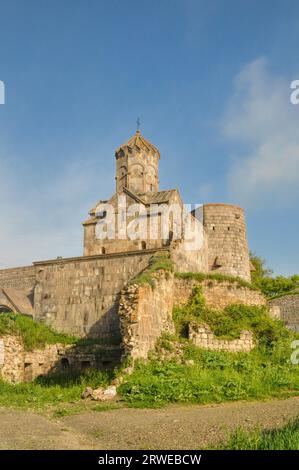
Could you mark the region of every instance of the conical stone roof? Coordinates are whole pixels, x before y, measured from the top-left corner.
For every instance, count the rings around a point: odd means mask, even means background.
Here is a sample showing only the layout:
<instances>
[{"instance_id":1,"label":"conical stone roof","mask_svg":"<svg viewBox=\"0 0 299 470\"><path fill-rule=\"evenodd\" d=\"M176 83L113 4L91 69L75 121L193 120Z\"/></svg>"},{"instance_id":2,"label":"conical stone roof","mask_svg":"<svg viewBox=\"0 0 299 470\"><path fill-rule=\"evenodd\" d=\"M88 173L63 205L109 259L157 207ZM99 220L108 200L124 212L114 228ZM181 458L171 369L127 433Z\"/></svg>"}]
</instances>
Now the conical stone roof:
<instances>
[{"instance_id":1,"label":"conical stone roof","mask_svg":"<svg viewBox=\"0 0 299 470\"><path fill-rule=\"evenodd\" d=\"M120 151L125 149L127 148L140 150L157 155L158 158L160 158L160 153L158 149L150 142L142 136L140 130L137 130L135 134L125 143L120 146L115 152L116 156L117 156Z\"/></svg>"}]
</instances>

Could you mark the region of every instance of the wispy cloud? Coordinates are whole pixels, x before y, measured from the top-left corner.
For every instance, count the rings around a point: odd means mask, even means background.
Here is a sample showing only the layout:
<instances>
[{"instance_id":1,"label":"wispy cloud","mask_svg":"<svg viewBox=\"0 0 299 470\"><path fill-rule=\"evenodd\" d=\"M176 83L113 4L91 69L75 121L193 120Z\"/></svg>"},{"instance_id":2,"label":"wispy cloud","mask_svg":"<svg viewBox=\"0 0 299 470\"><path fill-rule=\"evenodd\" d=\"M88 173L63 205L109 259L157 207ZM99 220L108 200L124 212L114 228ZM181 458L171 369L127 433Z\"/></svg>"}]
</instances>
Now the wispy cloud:
<instances>
[{"instance_id":1,"label":"wispy cloud","mask_svg":"<svg viewBox=\"0 0 299 470\"><path fill-rule=\"evenodd\" d=\"M245 66L234 80L234 90L229 102L223 122L223 132L227 139L239 150L232 158L232 162L228 177L228 188L232 198L247 207L268 207L272 205L283 207L292 206L299 196L299 106L295 106L290 103L290 84L284 77L278 76L271 72L265 59L261 58Z\"/></svg>"}]
</instances>

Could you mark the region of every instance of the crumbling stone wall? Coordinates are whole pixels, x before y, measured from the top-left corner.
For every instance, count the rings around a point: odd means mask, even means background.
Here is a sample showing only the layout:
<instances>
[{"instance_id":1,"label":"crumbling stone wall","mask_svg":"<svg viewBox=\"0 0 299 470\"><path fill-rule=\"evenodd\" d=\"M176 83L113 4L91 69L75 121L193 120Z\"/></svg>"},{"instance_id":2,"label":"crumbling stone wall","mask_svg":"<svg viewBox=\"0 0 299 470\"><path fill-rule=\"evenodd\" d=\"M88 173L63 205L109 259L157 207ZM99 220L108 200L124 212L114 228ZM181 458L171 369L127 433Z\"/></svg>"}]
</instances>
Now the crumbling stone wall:
<instances>
[{"instance_id":1,"label":"crumbling stone wall","mask_svg":"<svg viewBox=\"0 0 299 470\"><path fill-rule=\"evenodd\" d=\"M24 378L24 359L23 354L24 352L23 343L20 337L8 335L0 338L0 376L5 380L12 383L16 383L22 381Z\"/></svg>"},{"instance_id":2,"label":"crumbling stone wall","mask_svg":"<svg viewBox=\"0 0 299 470\"><path fill-rule=\"evenodd\" d=\"M180 306L186 304L192 294L194 287L201 285L206 304L208 307L222 309L229 305L234 304L256 305L259 306L266 304L266 299L260 291L250 289L249 287L239 285L239 282L210 280L208 279L200 281L190 278L187 279L175 278L174 285L174 304Z\"/></svg>"},{"instance_id":3,"label":"crumbling stone wall","mask_svg":"<svg viewBox=\"0 0 299 470\"><path fill-rule=\"evenodd\" d=\"M224 282L205 280L200 282L192 279L185 279L177 278L170 272L160 271L152 275L152 284L132 284L122 290L119 305L119 313L123 345L124 357L139 358L145 359L157 340L163 332L174 332L174 325L172 319L173 305L184 305L189 300L195 286L202 285L203 292L207 305L214 308L221 308L236 303L241 303L251 305L263 305L267 302L260 292L241 286L236 282L222 281ZM238 340L228 341L221 341L214 337L213 333L206 327L202 330L198 330L196 325L190 328L190 337L198 346L210 349L222 349L232 351L249 351L254 346L252 334L248 332L243 332Z\"/></svg>"},{"instance_id":4,"label":"crumbling stone wall","mask_svg":"<svg viewBox=\"0 0 299 470\"><path fill-rule=\"evenodd\" d=\"M270 312L272 312L272 315L280 319L285 322L286 326L292 329L299 331L299 294L289 295L275 299L269 301L270 308Z\"/></svg>"},{"instance_id":5,"label":"crumbling stone wall","mask_svg":"<svg viewBox=\"0 0 299 470\"><path fill-rule=\"evenodd\" d=\"M142 285L134 284L128 286L122 290L119 305L119 313L123 345L124 357L139 358L147 358L148 353L163 332L174 332L174 326L172 320L173 298L173 274L168 272L161 271L152 275L153 280L153 284L146 284Z\"/></svg>"},{"instance_id":6,"label":"crumbling stone wall","mask_svg":"<svg viewBox=\"0 0 299 470\"><path fill-rule=\"evenodd\" d=\"M99 369L107 369L112 368L120 363L120 350L119 346L107 345L98 345L98 344L82 346L57 344L47 345L42 349L35 349L31 351L26 351L21 337L16 335L3 335L0 339L0 377L11 383L15 383L32 381L39 376L48 374L59 371L67 372L69 369L82 370L91 367Z\"/></svg>"},{"instance_id":7,"label":"crumbling stone wall","mask_svg":"<svg viewBox=\"0 0 299 470\"><path fill-rule=\"evenodd\" d=\"M213 334L208 325L204 324L199 325L195 323L191 323L189 326L189 339L198 347L206 349L215 350L220 350L232 352L248 352L252 350L255 346L252 332L244 330L240 333L240 338L232 340L227 340L219 339Z\"/></svg>"},{"instance_id":8,"label":"crumbling stone wall","mask_svg":"<svg viewBox=\"0 0 299 470\"><path fill-rule=\"evenodd\" d=\"M33 380L33 379L42 374L48 373L58 362L60 355L64 355L67 349L72 346L56 345L48 345L42 350L35 350L31 352L25 351L23 341L20 336L12 335L6 335L0 338L0 348L2 352L0 364L0 374L3 379L9 382L14 383Z\"/></svg>"}]
</instances>

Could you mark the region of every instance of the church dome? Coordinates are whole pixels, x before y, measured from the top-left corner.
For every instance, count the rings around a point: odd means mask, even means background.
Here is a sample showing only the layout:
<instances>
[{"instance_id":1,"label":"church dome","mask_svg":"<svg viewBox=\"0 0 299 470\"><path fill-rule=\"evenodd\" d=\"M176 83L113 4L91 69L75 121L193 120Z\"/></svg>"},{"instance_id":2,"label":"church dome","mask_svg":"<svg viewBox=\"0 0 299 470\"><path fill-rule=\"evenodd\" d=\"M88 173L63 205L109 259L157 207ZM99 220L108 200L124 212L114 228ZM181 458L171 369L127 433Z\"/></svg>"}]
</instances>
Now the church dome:
<instances>
[{"instance_id":1,"label":"church dome","mask_svg":"<svg viewBox=\"0 0 299 470\"><path fill-rule=\"evenodd\" d=\"M131 150L136 149L139 151L143 151L147 153L151 153L155 155L159 158L160 158L160 153L158 149L150 142L142 136L140 130L137 130L135 134L124 144L123 144L116 150L115 155L118 156L119 152L123 151L124 150L129 149Z\"/></svg>"}]
</instances>

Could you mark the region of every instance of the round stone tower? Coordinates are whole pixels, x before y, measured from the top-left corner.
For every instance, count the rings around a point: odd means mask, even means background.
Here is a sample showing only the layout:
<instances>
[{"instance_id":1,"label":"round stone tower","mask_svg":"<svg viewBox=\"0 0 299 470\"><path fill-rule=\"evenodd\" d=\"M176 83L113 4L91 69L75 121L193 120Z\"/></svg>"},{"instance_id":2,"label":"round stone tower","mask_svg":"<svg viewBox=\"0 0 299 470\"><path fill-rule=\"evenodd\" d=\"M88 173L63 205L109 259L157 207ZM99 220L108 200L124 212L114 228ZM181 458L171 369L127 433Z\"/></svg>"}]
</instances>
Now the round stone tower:
<instances>
[{"instance_id":1,"label":"round stone tower","mask_svg":"<svg viewBox=\"0 0 299 470\"><path fill-rule=\"evenodd\" d=\"M246 280L250 280L250 266L249 253L246 230L246 224L244 210L240 207L235 205L221 204L205 204L203 210L203 216L204 226L208 239L208 261L209 271L216 273L220 273L240 277Z\"/></svg>"},{"instance_id":2,"label":"round stone tower","mask_svg":"<svg viewBox=\"0 0 299 470\"><path fill-rule=\"evenodd\" d=\"M139 130L137 130L134 136L129 141L118 148L115 153L116 161L116 192L118 193L122 191L124 187L136 193L153 192L157 192L159 187L158 170L158 163L160 158L160 154L159 150L142 136Z\"/></svg>"}]
</instances>

